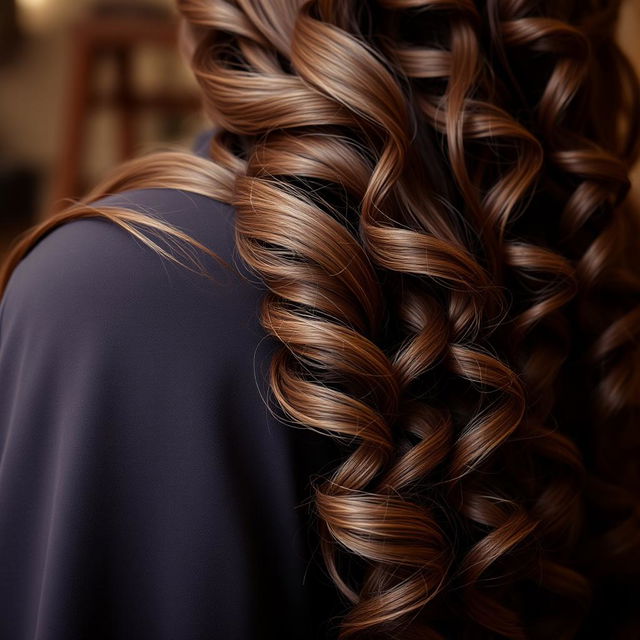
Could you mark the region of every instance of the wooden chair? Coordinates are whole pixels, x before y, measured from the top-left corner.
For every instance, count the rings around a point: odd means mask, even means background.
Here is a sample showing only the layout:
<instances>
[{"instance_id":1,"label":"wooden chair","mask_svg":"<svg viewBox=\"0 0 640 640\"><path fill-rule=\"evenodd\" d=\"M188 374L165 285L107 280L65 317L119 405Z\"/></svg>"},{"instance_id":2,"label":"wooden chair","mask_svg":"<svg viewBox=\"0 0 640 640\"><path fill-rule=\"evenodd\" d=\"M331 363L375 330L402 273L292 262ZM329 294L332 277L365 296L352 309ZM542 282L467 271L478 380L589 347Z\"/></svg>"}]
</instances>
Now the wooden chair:
<instances>
[{"instance_id":1,"label":"wooden chair","mask_svg":"<svg viewBox=\"0 0 640 640\"><path fill-rule=\"evenodd\" d=\"M162 112L193 112L200 108L201 102L197 95L175 95L167 91L145 96L136 95L133 76L133 57L137 47L151 45L177 51L177 22L171 14L155 7L128 3L98 5L80 19L72 28L71 79L63 125L63 138L58 159L52 178L50 202L46 212L55 212L66 205L65 199L78 196L82 188L81 181L82 164L89 118L93 110L105 105L116 110L118 117L117 138L120 160L132 157L136 147L136 117L141 110L154 110ZM116 78L115 86L105 95L99 95L93 86L98 66L105 58L115 64Z\"/></svg>"}]
</instances>

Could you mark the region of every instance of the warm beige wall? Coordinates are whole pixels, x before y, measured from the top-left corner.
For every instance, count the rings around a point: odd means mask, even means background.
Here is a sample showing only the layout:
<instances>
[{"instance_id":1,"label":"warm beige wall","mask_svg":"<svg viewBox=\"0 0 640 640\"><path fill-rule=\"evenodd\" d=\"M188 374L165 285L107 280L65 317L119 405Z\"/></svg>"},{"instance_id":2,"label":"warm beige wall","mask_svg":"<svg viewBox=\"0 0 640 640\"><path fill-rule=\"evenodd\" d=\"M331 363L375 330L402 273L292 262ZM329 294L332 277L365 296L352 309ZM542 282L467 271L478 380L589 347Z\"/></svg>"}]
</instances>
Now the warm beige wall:
<instances>
[{"instance_id":1,"label":"warm beige wall","mask_svg":"<svg viewBox=\"0 0 640 640\"><path fill-rule=\"evenodd\" d=\"M618 39L624 51L629 57L640 76L640 0L626 0L623 6L618 26ZM631 177L633 186L631 196L640 209L640 161L632 172Z\"/></svg>"},{"instance_id":2,"label":"warm beige wall","mask_svg":"<svg viewBox=\"0 0 640 640\"><path fill-rule=\"evenodd\" d=\"M640 69L640 0L627 0L623 5L618 27L618 38L623 47L638 69Z\"/></svg>"}]
</instances>

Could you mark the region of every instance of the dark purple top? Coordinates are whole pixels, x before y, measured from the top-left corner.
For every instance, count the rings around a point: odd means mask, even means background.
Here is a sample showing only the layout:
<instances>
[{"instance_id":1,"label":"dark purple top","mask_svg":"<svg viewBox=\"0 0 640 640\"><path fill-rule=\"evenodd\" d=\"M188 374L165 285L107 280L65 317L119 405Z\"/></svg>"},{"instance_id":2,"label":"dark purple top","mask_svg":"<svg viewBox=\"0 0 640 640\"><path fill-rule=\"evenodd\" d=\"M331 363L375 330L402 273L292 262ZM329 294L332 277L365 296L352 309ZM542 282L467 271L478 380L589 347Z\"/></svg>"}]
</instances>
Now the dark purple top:
<instances>
[{"instance_id":1,"label":"dark purple top","mask_svg":"<svg viewBox=\"0 0 640 640\"><path fill-rule=\"evenodd\" d=\"M231 640L332 638L344 605L323 568L311 513L306 504L311 476L333 469L340 452L329 438L285 424L268 410L276 405L268 390L267 367L275 342L259 325L259 306L263 290L253 275L252 283L204 255L200 259L216 279L215 283L163 258L112 222L96 218L67 222L44 237L15 268L0 307L0 640ZM154 215L185 230L242 272L244 267L233 246L233 207L205 197L173 189L143 189L104 198L102 204L118 204ZM200 139L197 150L203 154L207 142Z\"/></svg>"}]
</instances>

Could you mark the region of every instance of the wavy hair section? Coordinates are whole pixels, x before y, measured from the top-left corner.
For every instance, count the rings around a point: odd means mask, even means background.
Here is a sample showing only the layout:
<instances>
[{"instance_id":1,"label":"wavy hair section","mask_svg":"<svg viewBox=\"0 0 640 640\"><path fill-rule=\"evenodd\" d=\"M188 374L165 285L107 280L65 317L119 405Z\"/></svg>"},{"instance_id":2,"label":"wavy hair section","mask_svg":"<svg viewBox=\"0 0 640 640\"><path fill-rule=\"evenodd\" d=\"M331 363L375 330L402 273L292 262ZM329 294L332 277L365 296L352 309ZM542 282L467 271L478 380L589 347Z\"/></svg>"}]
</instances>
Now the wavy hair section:
<instances>
[{"instance_id":1,"label":"wavy hair section","mask_svg":"<svg viewBox=\"0 0 640 640\"><path fill-rule=\"evenodd\" d=\"M30 231L16 246L0 272L0 291L16 264L46 231L71 219L95 215L107 217L168 258L198 267L192 251L211 251L162 222L127 210L90 206L101 195L142 187L174 186L228 202L235 206L238 253L266 285L260 321L279 344L269 370L273 396L289 420L340 441L345 455L335 470L314 482L313 496L325 566L349 609L339 623L339 637L425 639L501 637L526 640L586 637L591 631L608 638L637 637L640 621L615 600L640 577L640 522L637 430L640 399L640 264L636 215L627 202L629 168L639 155L639 82L613 39L617 2L536 0L178 0L178 5L193 41L191 62L210 118L218 126L207 160L169 151L127 163L80 202Z\"/></svg>"}]
</instances>

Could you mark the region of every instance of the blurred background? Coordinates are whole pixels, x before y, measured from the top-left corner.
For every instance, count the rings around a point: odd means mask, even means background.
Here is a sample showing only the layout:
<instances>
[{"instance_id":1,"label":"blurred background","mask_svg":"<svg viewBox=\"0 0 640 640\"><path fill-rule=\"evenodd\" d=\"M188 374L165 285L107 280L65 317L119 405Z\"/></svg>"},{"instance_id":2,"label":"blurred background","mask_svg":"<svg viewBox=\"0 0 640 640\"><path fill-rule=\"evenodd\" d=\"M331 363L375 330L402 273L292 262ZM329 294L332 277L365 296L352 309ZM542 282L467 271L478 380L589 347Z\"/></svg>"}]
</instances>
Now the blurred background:
<instances>
[{"instance_id":1,"label":"blurred background","mask_svg":"<svg viewBox=\"0 0 640 640\"><path fill-rule=\"evenodd\" d=\"M197 86L177 50L177 17L172 0L0 0L0 257L21 230L64 205L66 198L80 195L97 181L110 167L124 159L166 145L192 146L194 137L208 126L202 114Z\"/></svg>"},{"instance_id":2,"label":"blurred background","mask_svg":"<svg viewBox=\"0 0 640 640\"><path fill-rule=\"evenodd\" d=\"M0 0L0 258L18 232L62 206L67 198L80 195L115 163L166 144L191 146L195 136L209 126L202 114L197 88L176 47L176 17L173 0ZM640 0L625 0L617 38L640 72ZM634 172L634 197L640 192L640 170Z\"/></svg>"}]
</instances>

